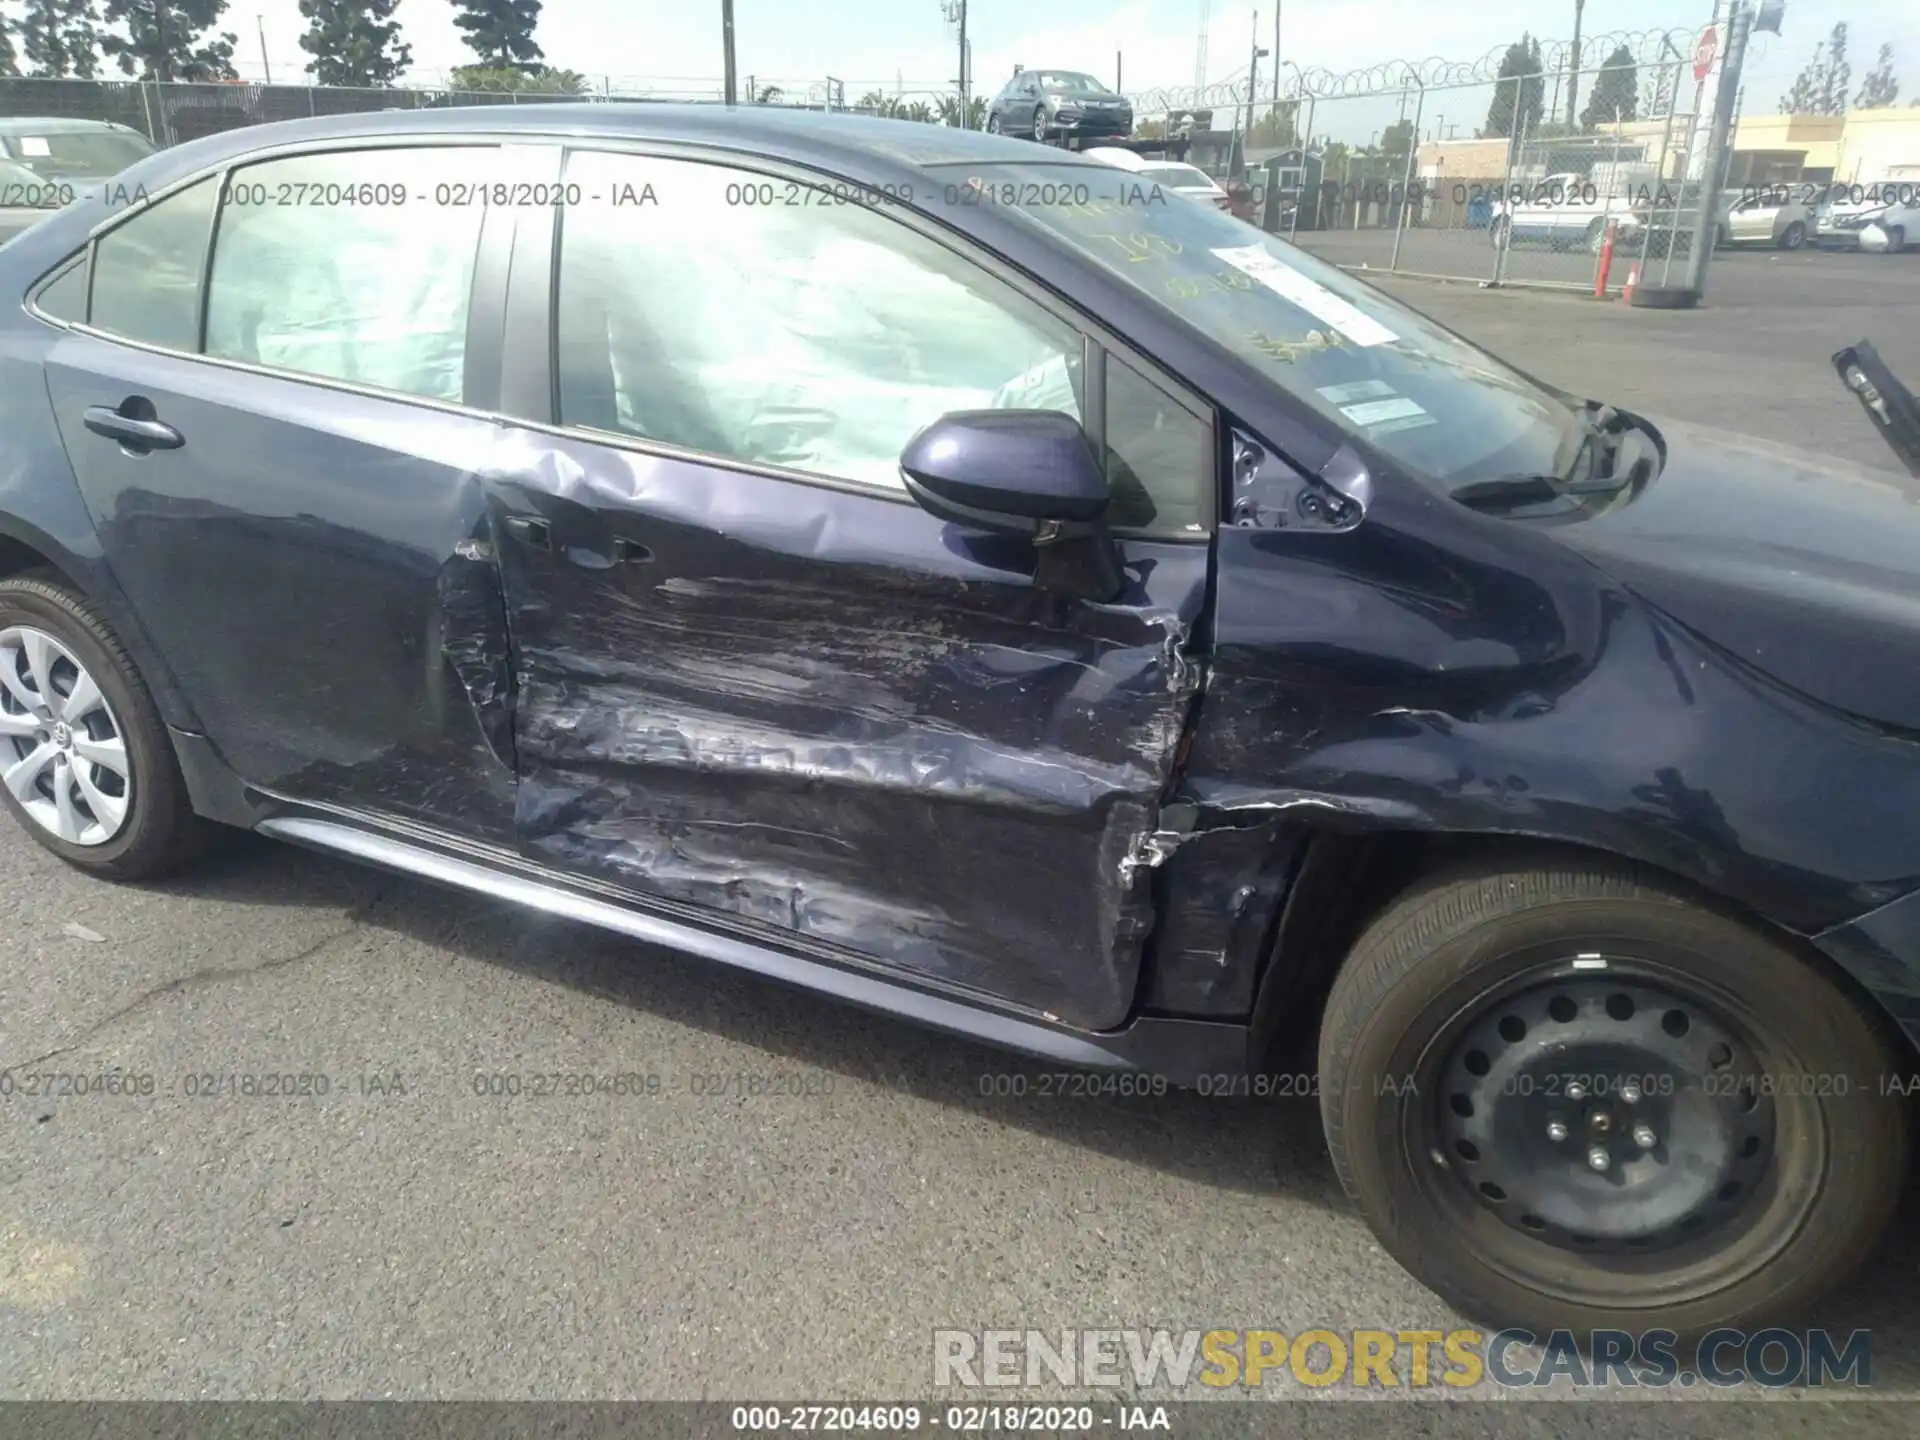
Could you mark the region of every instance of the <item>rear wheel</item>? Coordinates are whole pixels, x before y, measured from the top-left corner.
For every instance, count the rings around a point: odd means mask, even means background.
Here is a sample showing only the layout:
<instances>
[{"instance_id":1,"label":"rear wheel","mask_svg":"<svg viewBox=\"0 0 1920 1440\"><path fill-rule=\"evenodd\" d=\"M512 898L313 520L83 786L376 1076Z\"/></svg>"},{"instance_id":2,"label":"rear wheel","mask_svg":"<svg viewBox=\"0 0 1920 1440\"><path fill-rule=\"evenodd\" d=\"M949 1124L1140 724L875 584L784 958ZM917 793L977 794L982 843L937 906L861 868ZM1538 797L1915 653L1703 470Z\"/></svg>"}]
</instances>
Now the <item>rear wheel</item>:
<instances>
[{"instance_id":1,"label":"rear wheel","mask_svg":"<svg viewBox=\"0 0 1920 1440\"><path fill-rule=\"evenodd\" d=\"M90 602L49 576L23 575L0 580L0 799L38 842L79 869L119 881L151 878L174 868L199 850L207 827L193 813L163 724L144 682L106 619Z\"/></svg>"},{"instance_id":2,"label":"rear wheel","mask_svg":"<svg viewBox=\"0 0 1920 1440\"><path fill-rule=\"evenodd\" d=\"M1888 253L1893 254L1899 253L1904 249L1906 242L1906 233L1903 227L1895 226L1887 228L1888 244Z\"/></svg>"},{"instance_id":3,"label":"rear wheel","mask_svg":"<svg viewBox=\"0 0 1920 1440\"><path fill-rule=\"evenodd\" d=\"M1806 239L1806 228L1802 222L1793 221L1781 233L1778 239L1779 248L1787 250L1796 250L1804 246Z\"/></svg>"},{"instance_id":4,"label":"rear wheel","mask_svg":"<svg viewBox=\"0 0 1920 1440\"><path fill-rule=\"evenodd\" d=\"M1454 1306L1491 1321L1534 1330L1668 1327L1690 1336L1800 1309L1862 1261L1890 1220L1906 1168L1907 1132L1898 1099L1881 1093L1890 1055L1874 1026L1835 985L1774 939L1626 869L1545 868L1505 872L1465 871L1438 878L1396 904L1364 934L1332 988L1321 1036L1322 1107L1336 1168L1388 1251Z\"/></svg>"}]
</instances>

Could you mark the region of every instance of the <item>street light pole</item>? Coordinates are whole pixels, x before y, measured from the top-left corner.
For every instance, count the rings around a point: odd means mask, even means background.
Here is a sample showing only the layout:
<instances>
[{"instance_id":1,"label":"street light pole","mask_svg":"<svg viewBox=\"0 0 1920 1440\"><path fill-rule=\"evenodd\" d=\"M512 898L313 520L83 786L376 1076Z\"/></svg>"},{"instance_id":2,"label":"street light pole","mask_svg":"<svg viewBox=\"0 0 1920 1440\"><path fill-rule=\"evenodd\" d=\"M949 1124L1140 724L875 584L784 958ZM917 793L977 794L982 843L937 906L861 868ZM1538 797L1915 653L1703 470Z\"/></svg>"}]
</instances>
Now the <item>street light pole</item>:
<instances>
[{"instance_id":1,"label":"street light pole","mask_svg":"<svg viewBox=\"0 0 1920 1440\"><path fill-rule=\"evenodd\" d=\"M256 23L262 61L266 84L272 85L271 71L264 34L263 18L257 11L256 16Z\"/></svg>"},{"instance_id":2,"label":"street light pole","mask_svg":"<svg viewBox=\"0 0 1920 1440\"><path fill-rule=\"evenodd\" d=\"M1576 123L1576 109L1581 50L1581 38L1582 20L1585 0L1574 0L1576 14L1569 60L1568 93L1566 122L1570 131Z\"/></svg>"},{"instance_id":3,"label":"street light pole","mask_svg":"<svg viewBox=\"0 0 1920 1440\"><path fill-rule=\"evenodd\" d=\"M1257 71L1258 59L1270 53L1258 45L1259 29L1259 19L1257 9L1253 14L1246 110L1246 120L1241 149L1241 169L1243 174L1247 167L1246 152L1250 144L1254 118L1254 105L1257 92Z\"/></svg>"},{"instance_id":4,"label":"street light pole","mask_svg":"<svg viewBox=\"0 0 1920 1440\"><path fill-rule=\"evenodd\" d=\"M733 0L722 0L723 49L724 53L724 102L730 107L737 103L737 86L734 11Z\"/></svg>"},{"instance_id":5,"label":"street light pole","mask_svg":"<svg viewBox=\"0 0 1920 1440\"><path fill-rule=\"evenodd\" d=\"M1275 38L1272 53L1275 62L1273 68L1273 98L1276 111L1280 103L1280 85L1281 29L1282 9L1281 0L1275 0L1276 7L1274 32Z\"/></svg>"}]
</instances>

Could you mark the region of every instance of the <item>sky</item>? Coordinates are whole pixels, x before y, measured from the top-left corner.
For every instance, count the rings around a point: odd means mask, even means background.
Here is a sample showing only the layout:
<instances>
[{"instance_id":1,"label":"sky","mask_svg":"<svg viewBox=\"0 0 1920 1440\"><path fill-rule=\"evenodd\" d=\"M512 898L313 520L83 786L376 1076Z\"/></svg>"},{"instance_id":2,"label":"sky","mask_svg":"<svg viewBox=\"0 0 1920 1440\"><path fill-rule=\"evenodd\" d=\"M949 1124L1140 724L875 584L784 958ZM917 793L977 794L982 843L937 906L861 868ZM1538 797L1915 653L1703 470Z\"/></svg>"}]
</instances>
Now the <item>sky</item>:
<instances>
[{"instance_id":1,"label":"sky","mask_svg":"<svg viewBox=\"0 0 1920 1440\"><path fill-rule=\"evenodd\" d=\"M993 92L1017 63L1086 69L1112 82L1118 51L1125 90L1192 84L1201 11L1209 11L1207 79L1215 83L1245 70L1256 12L1263 46L1273 44L1273 7L1210 0L969 0L975 91ZM734 0L739 75L782 85L792 94L831 75L845 81L849 99L880 86L920 90L950 87L957 72L955 34L942 0ZM1493 4L1443 0L1283 0L1280 58L1339 71L1404 58L1471 59L1517 39L1522 31L1562 41L1572 34L1573 0L1513 0ZM722 69L721 0L547 0L535 35L550 63L586 73L645 78L658 90L717 93ZM1893 43L1904 103L1920 94L1920 0L1787 0L1783 36L1757 36L1748 58L1745 113L1769 113L1836 20L1849 23L1849 55L1856 87L1883 43ZM297 43L304 26L295 0L230 0L225 27L238 34L237 68L250 79L262 76L260 31L275 79L298 77L308 59ZM416 79L470 62L448 0L401 0L395 14L412 49ZM1586 34L1678 27L1695 33L1713 17L1713 0L1586 0Z\"/></svg>"}]
</instances>

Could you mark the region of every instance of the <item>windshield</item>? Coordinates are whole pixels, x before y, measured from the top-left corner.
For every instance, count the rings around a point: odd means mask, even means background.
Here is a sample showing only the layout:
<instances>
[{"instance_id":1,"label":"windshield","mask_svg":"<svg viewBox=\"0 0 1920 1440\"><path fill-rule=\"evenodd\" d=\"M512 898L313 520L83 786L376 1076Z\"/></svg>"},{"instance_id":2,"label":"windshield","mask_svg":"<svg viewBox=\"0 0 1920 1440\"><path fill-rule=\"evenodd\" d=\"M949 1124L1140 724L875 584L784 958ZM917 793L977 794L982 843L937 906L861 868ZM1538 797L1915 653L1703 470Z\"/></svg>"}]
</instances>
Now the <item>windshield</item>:
<instances>
[{"instance_id":1,"label":"windshield","mask_svg":"<svg viewBox=\"0 0 1920 1440\"><path fill-rule=\"evenodd\" d=\"M0 139L15 162L43 177L82 178L89 179L111 177L154 152L150 144L140 136L126 132L104 130L45 134L9 134Z\"/></svg>"},{"instance_id":2,"label":"windshield","mask_svg":"<svg viewBox=\"0 0 1920 1440\"><path fill-rule=\"evenodd\" d=\"M1215 208L1163 195L1158 203L1141 199L1137 178L1092 165L1038 162L938 168L954 175L956 191L1016 209L1256 367L1268 379L1449 493L1466 484L1517 475L1566 475L1575 466L1589 431L1581 413L1481 350L1335 268Z\"/></svg>"},{"instance_id":3,"label":"windshield","mask_svg":"<svg viewBox=\"0 0 1920 1440\"><path fill-rule=\"evenodd\" d=\"M1103 95L1109 93L1103 83L1090 75L1074 72L1041 72L1040 82L1044 89L1068 94L1085 95Z\"/></svg>"}]
</instances>

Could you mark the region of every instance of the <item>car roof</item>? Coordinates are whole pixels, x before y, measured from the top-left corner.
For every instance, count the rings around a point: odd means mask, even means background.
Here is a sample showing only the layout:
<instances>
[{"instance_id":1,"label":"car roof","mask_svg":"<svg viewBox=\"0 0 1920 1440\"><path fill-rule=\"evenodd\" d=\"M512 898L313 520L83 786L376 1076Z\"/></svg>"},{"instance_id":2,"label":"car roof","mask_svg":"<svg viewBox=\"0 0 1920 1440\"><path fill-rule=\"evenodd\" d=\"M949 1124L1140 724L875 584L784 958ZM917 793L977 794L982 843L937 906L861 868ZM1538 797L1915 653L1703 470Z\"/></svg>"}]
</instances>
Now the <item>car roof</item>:
<instances>
[{"instance_id":1,"label":"car roof","mask_svg":"<svg viewBox=\"0 0 1920 1440\"><path fill-rule=\"evenodd\" d=\"M526 135L535 138L684 141L764 152L829 167L874 162L887 167L1046 160L1063 164L1078 161L1074 153L1053 148L1040 155L1031 141L914 121L774 106L605 101L469 106L382 111L249 126L196 140L162 153L180 158L182 172L228 156L301 142L408 135L413 133Z\"/></svg>"},{"instance_id":2,"label":"car roof","mask_svg":"<svg viewBox=\"0 0 1920 1440\"><path fill-rule=\"evenodd\" d=\"M133 127L114 122L66 117L0 116L0 134L39 135L101 131L133 135L143 139L147 138Z\"/></svg>"}]
</instances>

